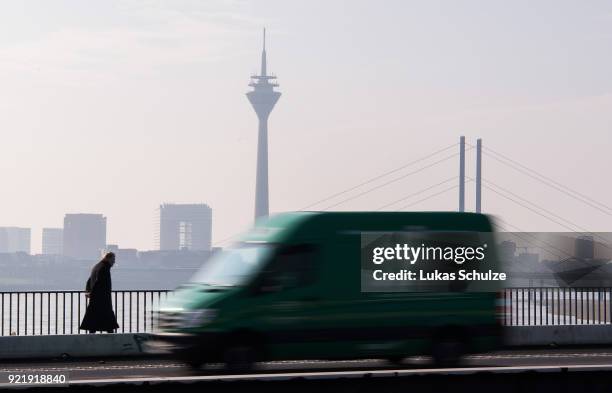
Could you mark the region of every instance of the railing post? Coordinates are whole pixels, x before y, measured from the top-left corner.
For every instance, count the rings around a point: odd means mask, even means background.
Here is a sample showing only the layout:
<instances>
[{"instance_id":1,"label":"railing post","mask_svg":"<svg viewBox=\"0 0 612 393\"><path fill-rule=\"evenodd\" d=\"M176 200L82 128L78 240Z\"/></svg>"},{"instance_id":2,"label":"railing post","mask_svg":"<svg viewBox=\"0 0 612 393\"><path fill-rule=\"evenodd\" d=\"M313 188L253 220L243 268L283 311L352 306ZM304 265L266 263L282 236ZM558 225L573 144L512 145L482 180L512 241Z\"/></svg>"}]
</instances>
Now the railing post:
<instances>
[{"instance_id":1,"label":"railing post","mask_svg":"<svg viewBox=\"0 0 612 393\"><path fill-rule=\"evenodd\" d=\"M74 323L73 320L73 292L70 292L70 334L73 334Z\"/></svg>"},{"instance_id":2,"label":"railing post","mask_svg":"<svg viewBox=\"0 0 612 393\"><path fill-rule=\"evenodd\" d=\"M122 332L125 332L125 291L122 291L122 328Z\"/></svg>"},{"instance_id":3,"label":"railing post","mask_svg":"<svg viewBox=\"0 0 612 393\"><path fill-rule=\"evenodd\" d=\"M18 292L17 295L17 328L16 335L19 335L20 321L20 292Z\"/></svg>"},{"instance_id":4,"label":"railing post","mask_svg":"<svg viewBox=\"0 0 612 393\"><path fill-rule=\"evenodd\" d=\"M80 334L82 333L80 329L81 313L81 304L82 292L80 291L78 292L77 293L77 302L78 300L77 307L77 322L78 326L77 333Z\"/></svg>"},{"instance_id":5,"label":"railing post","mask_svg":"<svg viewBox=\"0 0 612 393\"><path fill-rule=\"evenodd\" d=\"M9 296L9 335L11 335L12 325L12 303L13 293L10 293Z\"/></svg>"},{"instance_id":6,"label":"railing post","mask_svg":"<svg viewBox=\"0 0 612 393\"><path fill-rule=\"evenodd\" d=\"M58 312L59 303L58 299L59 293L57 292L55 292L55 329L54 334L59 334L58 323Z\"/></svg>"},{"instance_id":7,"label":"railing post","mask_svg":"<svg viewBox=\"0 0 612 393\"><path fill-rule=\"evenodd\" d=\"M540 312L540 314L539 325L543 325L544 318L543 313L543 295L542 297L543 292L541 287L540 286L539 293Z\"/></svg>"},{"instance_id":8,"label":"railing post","mask_svg":"<svg viewBox=\"0 0 612 393\"><path fill-rule=\"evenodd\" d=\"M117 303L118 296L116 290L114 293L114 303L115 305L114 310L115 318L117 321L118 317L118 301ZM118 329L113 330L116 332L117 332Z\"/></svg>"},{"instance_id":9,"label":"railing post","mask_svg":"<svg viewBox=\"0 0 612 393\"><path fill-rule=\"evenodd\" d=\"M146 332L147 330L146 326L148 325L146 324L147 318L147 294L145 291L143 294L143 322L144 326L143 327L143 331Z\"/></svg>"},{"instance_id":10,"label":"railing post","mask_svg":"<svg viewBox=\"0 0 612 393\"><path fill-rule=\"evenodd\" d=\"M41 291L39 299L39 332L41 336L43 333L43 294Z\"/></svg>"}]
</instances>

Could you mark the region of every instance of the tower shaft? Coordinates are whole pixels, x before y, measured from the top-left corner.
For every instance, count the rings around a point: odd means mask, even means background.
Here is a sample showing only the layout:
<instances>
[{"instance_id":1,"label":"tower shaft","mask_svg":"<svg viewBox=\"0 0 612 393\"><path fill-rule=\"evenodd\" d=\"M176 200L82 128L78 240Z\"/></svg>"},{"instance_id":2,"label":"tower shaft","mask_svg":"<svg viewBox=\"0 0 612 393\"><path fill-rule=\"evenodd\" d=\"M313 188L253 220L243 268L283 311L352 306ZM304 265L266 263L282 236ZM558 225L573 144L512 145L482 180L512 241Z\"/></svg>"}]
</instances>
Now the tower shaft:
<instances>
[{"instance_id":1,"label":"tower shaft","mask_svg":"<svg viewBox=\"0 0 612 393\"><path fill-rule=\"evenodd\" d=\"M267 116L263 117L259 117L257 156L256 183L255 204L255 218L264 217L269 215L268 164L268 137Z\"/></svg>"}]
</instances>

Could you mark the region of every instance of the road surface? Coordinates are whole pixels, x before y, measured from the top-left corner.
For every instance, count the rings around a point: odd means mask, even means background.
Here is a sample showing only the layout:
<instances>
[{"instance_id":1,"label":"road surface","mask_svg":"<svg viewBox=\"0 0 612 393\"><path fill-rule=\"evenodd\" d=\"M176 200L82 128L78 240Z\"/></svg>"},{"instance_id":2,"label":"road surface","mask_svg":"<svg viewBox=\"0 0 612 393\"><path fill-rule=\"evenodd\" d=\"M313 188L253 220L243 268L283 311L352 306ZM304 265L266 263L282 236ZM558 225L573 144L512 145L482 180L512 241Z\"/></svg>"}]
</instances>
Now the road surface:
<instances>
[{"instance_id":1,"label":"road surface","mask_svg":"<svg viewBox=\"0 0 612 393\"><path fill-rule=\"evenodd\" d=\"M574 371L604 371L612 373L612 348L578 349L515 350L469 356L461 368L447 369L432 368L427 357L408 358L400 365L390 363L384 360L322 361L292 361L260 363L252 373L241 375L234 375L224 372L221 365L209 365L195 372L179 362L169 359L139 359L69 360L20 362L0 362L0 375L3 379L0 383L6 384L8 375L32 375L48 373L59 373L67 375L71 385L104 385L124 383L134 384L168 382L244 381L257 380L285 380L293 378L317 379L404 376L417 375L448 375L471 374L480 372L493 373L514 373L526 371L555 372Z\"/></svg>"}]
</instances>

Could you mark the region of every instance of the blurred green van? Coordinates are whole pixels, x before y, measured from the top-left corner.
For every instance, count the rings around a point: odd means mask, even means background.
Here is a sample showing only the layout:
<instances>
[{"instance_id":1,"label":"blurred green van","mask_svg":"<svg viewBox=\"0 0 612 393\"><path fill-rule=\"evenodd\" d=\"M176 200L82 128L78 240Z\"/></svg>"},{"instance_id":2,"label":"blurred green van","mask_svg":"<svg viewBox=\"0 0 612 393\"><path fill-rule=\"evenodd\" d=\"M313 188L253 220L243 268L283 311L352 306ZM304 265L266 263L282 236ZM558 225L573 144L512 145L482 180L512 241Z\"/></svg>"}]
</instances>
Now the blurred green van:
<instances>
[{"instance_id":1,"label":"blurred green van","mask_svg":"<svg viewBox=\"0 0 612 393\"><path fill-rule=\"evenodd\" d=\"M235 244L212 257L189 282L177 289L159 311L160 329L152 341L155 347L167 347L179 358L195 367L208 362L224 362L229 368L246 369L258 360L386 358L394 362L415 355L429 355L440 365L455 365L464 354L492 350L498 347L500 340L500 321L496 306L497 292L361 292L360 248L361 232L387 232L412 230L472 232L493 232L492 223L486 215L450 212L295 212L275 215L259 222Z\"/></svg>"}]
</instances>

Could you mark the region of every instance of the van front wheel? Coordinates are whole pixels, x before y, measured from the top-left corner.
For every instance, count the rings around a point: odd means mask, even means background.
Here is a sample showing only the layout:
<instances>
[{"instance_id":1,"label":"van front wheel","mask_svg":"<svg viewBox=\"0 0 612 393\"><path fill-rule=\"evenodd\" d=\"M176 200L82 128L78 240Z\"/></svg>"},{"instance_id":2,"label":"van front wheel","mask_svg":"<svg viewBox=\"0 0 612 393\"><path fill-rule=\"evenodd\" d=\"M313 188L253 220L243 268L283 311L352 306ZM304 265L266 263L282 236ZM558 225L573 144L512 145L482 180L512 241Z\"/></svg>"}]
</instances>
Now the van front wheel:
<instances>
[{"instance_id":1,"label":"van front wheel","mask_svg":"<svg viewBox=\"0 0 612 393\"><path fill-rule=\"evenodd\" d=\"M247 372L253 369L255 361L255 350L252 346L246 345L236 345L228 348L224 351L223 358L225 365L227 371L236 372Z\"/></svg>"}]
</instances>

